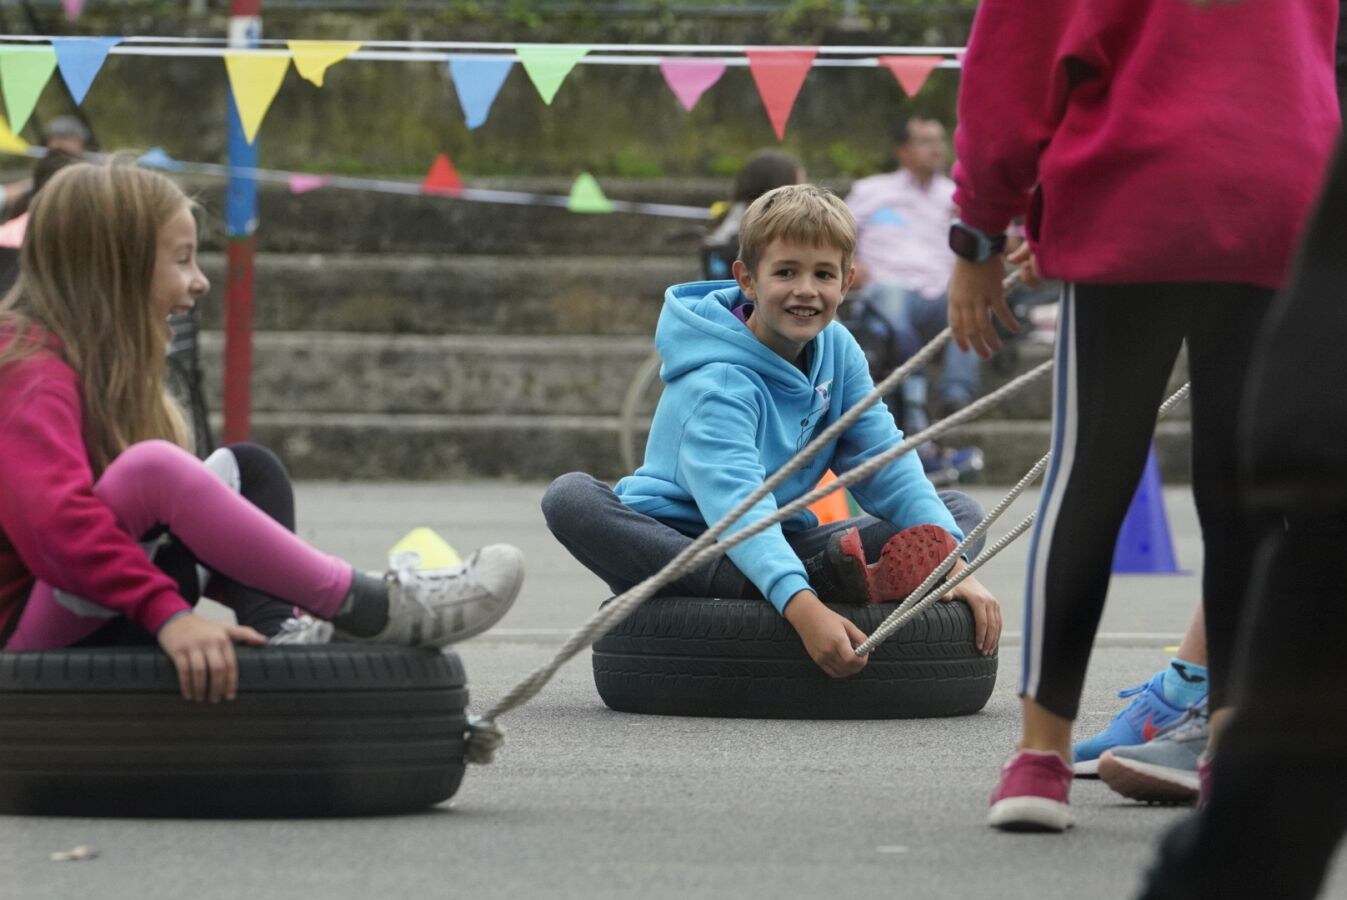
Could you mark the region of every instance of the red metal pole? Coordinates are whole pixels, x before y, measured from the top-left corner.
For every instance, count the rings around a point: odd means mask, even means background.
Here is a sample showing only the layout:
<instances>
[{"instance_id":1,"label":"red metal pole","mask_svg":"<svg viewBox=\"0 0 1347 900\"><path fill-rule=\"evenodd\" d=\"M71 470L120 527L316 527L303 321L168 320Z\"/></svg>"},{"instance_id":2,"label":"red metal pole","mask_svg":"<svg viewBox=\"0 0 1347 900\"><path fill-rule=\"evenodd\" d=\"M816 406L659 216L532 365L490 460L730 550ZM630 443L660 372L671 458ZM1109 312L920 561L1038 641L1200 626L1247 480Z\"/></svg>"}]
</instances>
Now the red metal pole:
<instances>
[{"instance_id":1,"label":"red metal pole","mask_svg":"<svg viewBox=\"0 0 1347 900\"><path fill-rule=\"evenodd\" d=\"M224 425L223 438L225 444L245 442L250 439L251 382L254 291L253 273L254 237L250 235L245 237L230 237L227 242L224 377Z\"/></svg>"}]
</instances>

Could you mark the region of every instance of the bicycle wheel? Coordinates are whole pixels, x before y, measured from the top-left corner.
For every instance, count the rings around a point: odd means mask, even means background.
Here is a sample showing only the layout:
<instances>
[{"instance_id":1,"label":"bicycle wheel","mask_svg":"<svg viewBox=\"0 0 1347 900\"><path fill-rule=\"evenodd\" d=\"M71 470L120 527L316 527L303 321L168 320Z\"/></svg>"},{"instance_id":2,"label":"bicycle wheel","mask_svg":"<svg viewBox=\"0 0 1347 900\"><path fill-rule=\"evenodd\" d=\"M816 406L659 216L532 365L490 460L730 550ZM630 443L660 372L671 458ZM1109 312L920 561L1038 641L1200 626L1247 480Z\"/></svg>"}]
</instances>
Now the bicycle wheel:
<instances>
[{"instance_id":1,"label":"bicycle wheel","mask_svg":"<svg viewBox=\"0 0 1347 900\"><path fill-rule=\"evenodd\" d=\"M625 393L620 412L619 425L619 448L625 472L632 473L643 460L646 441L648 437L650 423L663 388L659 373L662 360L657 352L653 352L641 365Z\"/></svg>"}]
</instances>

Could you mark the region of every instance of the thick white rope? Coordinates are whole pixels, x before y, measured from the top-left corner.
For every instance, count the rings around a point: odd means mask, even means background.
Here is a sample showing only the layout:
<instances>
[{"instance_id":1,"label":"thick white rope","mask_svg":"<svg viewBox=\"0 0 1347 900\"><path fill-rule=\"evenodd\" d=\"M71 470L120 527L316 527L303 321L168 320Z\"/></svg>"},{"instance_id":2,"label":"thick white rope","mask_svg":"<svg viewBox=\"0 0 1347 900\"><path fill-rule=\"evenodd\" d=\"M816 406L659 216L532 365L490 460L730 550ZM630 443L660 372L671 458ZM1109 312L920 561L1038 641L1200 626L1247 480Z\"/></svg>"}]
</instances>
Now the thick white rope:
<instances>
[{"instance_id":1,"label":"thick white rope","mask_svg":"<svg viewBox=\"0 0 1347 900\"><path fill-rule=\"evenodd\" d=\"M990 525L1041 475L1051 458L1050 450L1030 470L936 568L875 630L856 650L857 655L868 654L879 644L967 578L1027 530L1034 520L1037 512L1030 514L994 543L986 548L955 576L933 588L976 539L986 532ZM1190 384L1185 383L1159 407L1157 418L1162 419L1190 393Z\"/></svg>"},{"instance_id":2,"label":"thick white rope","mask_svg":"<svg viewBox=\"0 0 1347 900\"><path fill-rule=\"evenodd\" d=\"M563 663L611 629L635 608L659 589L694 568L724 554L726 550L758 534L811 505L822 497L866 478L905 453L978 416L1049 372L1053 363L1046 362L990 394L853 469L838 476L836 481L808 493L718 542L719 537L825 445L846 430L867 409L940 350L951 335L947 328L920 352L883 381L878 388L817 437L730 512L675 557L668 565L641 583L609 602L573 633L553 659L520 682L482 717L489 721L527 701L541 689Z\"/></svg>"}]
</instances>

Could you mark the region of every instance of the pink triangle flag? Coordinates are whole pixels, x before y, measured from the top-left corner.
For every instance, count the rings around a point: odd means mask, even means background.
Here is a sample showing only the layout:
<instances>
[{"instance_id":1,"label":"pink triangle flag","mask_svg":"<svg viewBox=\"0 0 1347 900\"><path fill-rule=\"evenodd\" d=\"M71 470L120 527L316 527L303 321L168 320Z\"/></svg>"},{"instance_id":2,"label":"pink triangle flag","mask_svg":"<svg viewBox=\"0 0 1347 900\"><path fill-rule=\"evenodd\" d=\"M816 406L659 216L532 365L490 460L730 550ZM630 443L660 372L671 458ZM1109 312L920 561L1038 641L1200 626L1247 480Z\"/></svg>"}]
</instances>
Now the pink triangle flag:
<instances>
[{"instance_id":1,"label":"pink triangle flag","mask_svg":"<svg viewBox=\"0 0 1347 900\"><path fill-rule=\"evenodd\" d=\"M879 62L889 68L907 96L914 97L919 92L929 76L943 61L943 57L935 56L880 56Z\"/></svg>"},{"instance_id":2,"label":"pink triangle flag","mask_svg":"<svg viewBox=\"0 0 1347 900\"><path fill-rule=\"evenodd\" d=\"M299 195L328 186L332 183L333 179L330 175L322 175L302 173L292 173L288 179L288 186L291 193L295 195Z\"/></svg>"},{"instance_id":3,"label":"pink triangle flag","mask_svg":"<svg viewBox=\"0 0 1347 900\"><path fill-rule=\"evenodd\" d=\"M66 19L70 21L74 21L80 18L85 4L85 0L62 0L62 4Z\"/></svg>"},{"instance_id":4,"label":"pink triangle flag","mask_svg":"<svg viewBox=\"0 0 1347 900\"><path fill-rule=\"evenodd\" d=\"M670 58L661 60L660 67L664 79L686 110L691 111L705 91L715 84L722 76L727 68L724 62L702 59L676 59Z\"/></svg>"},{"instance_id":5,"label":"pink triangle flag","mask_svg":"<svg viewBox=\"0 0 1347 900\"><path fill-rule=\"evenodd\" d=\"M778 139L783 139L786 124L797 96L817 54L817 49L786 50L757 48L745 50L751 72Z\"/></svg>"},{"instance_id":6,"label":"pink triangle flag","mask_svg":"<svg viewBox=\"0 0 1347 900\"><path fill-rule=\"evenodd\" d=\"M447 154L441 153L436 158L421 185L421 193L426 194L456 196L462 195L463 185L452 163Z\"/></svg>"}]
</instances>

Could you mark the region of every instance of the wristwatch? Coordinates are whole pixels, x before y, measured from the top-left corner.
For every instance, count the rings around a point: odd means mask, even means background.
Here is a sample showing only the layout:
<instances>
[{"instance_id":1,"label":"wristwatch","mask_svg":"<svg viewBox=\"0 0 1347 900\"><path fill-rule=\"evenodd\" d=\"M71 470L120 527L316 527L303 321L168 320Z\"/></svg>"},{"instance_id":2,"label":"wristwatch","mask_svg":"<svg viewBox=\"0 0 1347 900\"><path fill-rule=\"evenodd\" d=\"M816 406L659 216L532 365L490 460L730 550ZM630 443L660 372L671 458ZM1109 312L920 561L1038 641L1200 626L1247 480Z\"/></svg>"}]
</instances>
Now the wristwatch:
<instances>
[{"instance_id":1,"label":"wristwatch","mask_svg":"<svg viewBox=\"0 0 1347 900\"><path fill-rule=\"evenodd\" d=\"M1006 245L1006 237L1004 233L995 236L991 236L976 228L956 219L951 224L948 237L949 248L958 256L969 261L980 263L1003 252Z\"/></svg>"}]
</instances>

